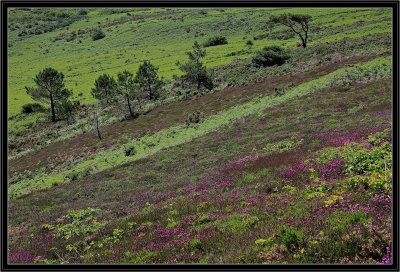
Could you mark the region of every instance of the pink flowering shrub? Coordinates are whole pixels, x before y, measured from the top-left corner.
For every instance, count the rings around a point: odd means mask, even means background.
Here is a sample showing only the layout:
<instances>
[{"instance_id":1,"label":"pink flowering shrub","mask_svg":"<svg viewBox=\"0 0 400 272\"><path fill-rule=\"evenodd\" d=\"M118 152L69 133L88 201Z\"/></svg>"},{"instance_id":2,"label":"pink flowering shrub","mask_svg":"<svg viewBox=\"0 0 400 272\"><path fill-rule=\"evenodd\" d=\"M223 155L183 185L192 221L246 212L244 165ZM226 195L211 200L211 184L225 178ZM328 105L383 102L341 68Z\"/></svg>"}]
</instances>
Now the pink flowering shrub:
<instances>
[{"instance_id":1,"label":"pink flowering shrub","mask_svg":"<svg viewBox=\"0 0 400 272\"><path fill-rule=\"evenodd\" d=\"M386 255L381 259L376 263L378 264L392 264L393 260L392 262L392 254L391 249L388 245L388 247L386 247Z\"/></svg>"},{"instance_id":2,"label":"pink flowering shrub","mask_svg":"<svg viewBox=\"0 0 400 272\"><path fill-rule=\"evenodd\" d=\"M44 260L44 257L40 256L34 256L29 253L30 252L23 251L25 252L13 252L9 253L8 258L9 256L9 261L12 263L32 263L36 261Z\"/></svg>"},{"instance_id":3,"label":"pink flowering shrub","mask_svg":"<svg viewBox=\"0 0 400 272\"><path fill-rule=\"evenodd\" d=\"M298 175L302 173L307 169L307 165L303 162L305 161L301 161L297 163L282 171L278 173L278 177L279 176L285 179L289 179L293 178Z\"/></svg>"}]
</instances>

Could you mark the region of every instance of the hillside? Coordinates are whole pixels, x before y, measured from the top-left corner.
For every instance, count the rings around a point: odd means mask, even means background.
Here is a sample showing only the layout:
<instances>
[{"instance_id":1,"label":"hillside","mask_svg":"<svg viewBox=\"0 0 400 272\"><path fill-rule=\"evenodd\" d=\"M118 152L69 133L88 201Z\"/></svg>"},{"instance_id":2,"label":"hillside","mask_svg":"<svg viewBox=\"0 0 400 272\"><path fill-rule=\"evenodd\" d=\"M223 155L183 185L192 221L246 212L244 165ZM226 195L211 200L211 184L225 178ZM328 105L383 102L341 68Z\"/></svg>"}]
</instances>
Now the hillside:
<instances>
[{"instance_id":1,"label":"hillside","mask_svg":"<svg viewBox=\"0 0 400 272\"><path fill-rule=\"evenodd\" d=\"M79 99L85 103L95 102L90 94L95 78L104 72L115 74L123 69L135 71L143 60L152 60L160 69L160 75L169 78L180 72L175 63L185 58L185 51L189 51L195 39L203 43L209 36L222 34L227 37L229 44L208 48L205 63L210 67L228 63L237 58L247 58L263 47L271 44L292 47L298 43L298 38L291 34L282 26L277 26L270 32L266 32L266 23L268 16L286 12L286 9L237 9L203 10L156 9L135 11L130 9L113 14L108 14L103 10L94 9L89 11L87 15L66 27L42 34L18 37L21 28L10 31L9 64L10 69L9 78L9 112L11 116L20 112L21 106L29 100L23 88L32 84L32 79L38 71L49 65L64 72L67 78L67 86L74 90L75 95L84 94ZM379 33L391 33L390 9L343 9L331 9L327 12L323 9L304 10L291 8L291 13L312 13L315 21L310 43L321 43ZM98 26L105 31L106 38L95 41L91 39L89 30ZM21 20L11 25L20 25L30 13L25 10L10 11L10 18L21 16ZM231 53L245 49L247 40L253 40L254 44L252 48L236 56L227 56ZM74 39L67 41L73 31L77 33ZM71 10L72 15L80 10Z\"/></svg>"},{"instance_id":2,"label":"hillside","mask_svg":"<svg viewBox=\"0 0 400 272\"><path fill-rule=\"evenodd\" d=\"M392 165L392 79L391 10L385 9L297 9L90 9L86 10L68 9L56 11L11 10L9 14L9 182L9 260L13 263L341 263L391 263ZM105 72L115 76L124 69L135 72L145 59L159 67L159 74L165 82L161 99L157 101L146 101L136 117L128 118L123 104L100 108L90 93L96 78ZM25 91L24 86L34 86L33 77L45 67L53 67L65 73L67 86L82 105L73 123L48 121L46 113L19 114L23 105L32 101ZM190 88L180 85L177 61L184 61L195 40L202 43L218 35L226 37L227 44L207 47L204 63L214 82L212 90ZM298 47L299 38L281 25L267 25L269 17L287 12L312 15L308 48ZM288 58L284 64L265 67L253 67L252 57L264 47L277 44L287 50ZM102 139L97 138L93 126L94 109L100 109ZM105 38L93 40L90 33L99 26L105 34ZM188 121L192 115L202 117L194 123Z\"/></svg>"}]
</instances>

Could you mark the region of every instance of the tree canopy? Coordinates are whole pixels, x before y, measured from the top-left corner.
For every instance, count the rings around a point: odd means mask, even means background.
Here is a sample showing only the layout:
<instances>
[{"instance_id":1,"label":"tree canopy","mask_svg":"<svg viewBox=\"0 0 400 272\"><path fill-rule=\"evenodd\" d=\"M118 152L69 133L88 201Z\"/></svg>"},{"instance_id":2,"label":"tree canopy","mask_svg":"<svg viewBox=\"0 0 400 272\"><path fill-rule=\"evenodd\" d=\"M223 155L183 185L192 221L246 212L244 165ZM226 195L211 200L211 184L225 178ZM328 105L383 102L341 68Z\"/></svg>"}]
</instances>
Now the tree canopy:
<instances>
[{"instance_id":1,"label":"tree canopy","mask_svg":"<svg viewBox=\"0 0 400 272\"><path fill-rule=\"evenodd\" d=\"M200 89L201 85L209 89L213 88L212 87L212 82L202 61L202 59L206 56L206 52L200 45L196 40L192 46L193 50L185 53L189 58L186 63L177 62L177 66L185 73L183 78L192 83L197 85L197 89Z\"/></svg>"},{"instance_id":2,"label":"tree canopy","mask_svg":"<svg viewBox=\"0 0 400 272\"><path fill-rule=\"evenodd\" d=\"M305 49L307 46L309 28L309 24L312 20L312 17L309 15L307 15L286 13L278 16L273 16L271 17L270 22L274 23L278 23L284 25L288 27L301 38L302 45Z\"/></svg>"},{"instance_id":3,"label":"tree canopy","mask_svg":"<svg viewBox=\"0 0 400 272\"><path fill-rule=\"evenodd\" d=\"M115 102L117 94L117 84L113 77L107 74L104 74L100 76L95 80L95 87L93 88L92 89L91 93L93 97L97 99L103 103L107 104L107 105L113 102Z\"/></svg>"},{"instance_id":4,"label":"tree canopy","mask_svg":"<svg viewBox=\"0 0 400 272\"><path fill-rule=\"evenodd\" d=\"M134 78L132 73L126 70L125 71L118 73L118 86L119 92L125 99L126 100L129 111L130 116L134 118L135 114L131 101L137 98L138 95L137 88L135 85Z\"/></svg>"},{"instance_id":5,"label":"tree canopy","mask_svg":"<svg viewBox=\"0 0 400 272\"><path fill-rule=\"evenodd\" d=\"M53 68L45 68L37 74L33 80L36 84L36 87L25 87L27 94L31 96L33 100L39 101L50 105L51 111L51 119L54 123L57 119L56 108L62 103L66 100L72 95L72 91L65 87L64 76L63 72L59 72Z\"/></svg>"},{"instance_id":6,"label":"tree canopy","mask_svg":"<svg viewBox=\"0 0 400 272\"><path fill-rule=\"evenodd\" d=\"M148 61L144 61L144 63L140 65L135 78L135 82L139 85L139 87L142 91L143 92L147 94L148 99L152 100L156 100L160 95L159 91L160 91L162 85L162 81L158 78L158 68L156 67Z\"/></svg>"}]
</instances>

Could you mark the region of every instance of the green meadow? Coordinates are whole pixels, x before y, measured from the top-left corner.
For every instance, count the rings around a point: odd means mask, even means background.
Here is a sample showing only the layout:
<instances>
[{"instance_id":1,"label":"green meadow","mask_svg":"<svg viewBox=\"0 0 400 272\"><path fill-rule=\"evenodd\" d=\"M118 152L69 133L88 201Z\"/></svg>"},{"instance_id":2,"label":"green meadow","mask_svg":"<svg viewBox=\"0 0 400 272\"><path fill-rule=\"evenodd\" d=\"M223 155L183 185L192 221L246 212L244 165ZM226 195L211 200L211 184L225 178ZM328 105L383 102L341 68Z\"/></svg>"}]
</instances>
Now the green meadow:
<instances>
[{"instance_id":1,"label":"green meadow","mask_svg":"<svg viewBox=\"0 0 400 272\"><path fill-rule=\"evenodd\" d=\"M286 40L265 38L257 41L253 38L268 33L289 32L282 26L277 26L269 30L266 26L268 16L284 13L286 9L233 9L209 10L188 9L183 10L157 9L135 11L129 8L126 12L107 15L97 9L88 11L87 19L79 20L66 27L51 32L21 38L17 36L17 30L9 32L9 83L8 112L10 116L20 113L22 105L32 101L26 93L24 87L33 85L33 78L37 72L46 67L53 67L63 72L66 76L67 86L73 90L75 96L81 93L79 100L83 103L95 103L90 93L96 78L103 73L114 75L123 70L135 71L144 60L149 60L159 67L159 74L166 79L171 79L173 75L181 75L175 63L186 59L185 51L190 50L194 41L204 42L209 37L222 34L227 37L229 44L207 48L206 66L211 67L229 63L238 58L247 58L266 45L281 45L285 47L292 47L298 43L298 36ZM345 9L341 8L325 10L316 9L290 9L291 13L308 13L313 15L316 31L311 31L310 44L329 42L346 38L352 38L391 31L391 21L387 19L391 11L383 9ZM55 37L75 31L88 29L99 25L107 36L94 42L88 33L72 41L60 40L52 42ZM255 44L242 55L228 56L231 53L245 49L247 40L252 40ZM365 24L358 29L351 26L361 20ZM28 11L18 10L10 12L10 17Z\"/></svg>"}]
</instances>

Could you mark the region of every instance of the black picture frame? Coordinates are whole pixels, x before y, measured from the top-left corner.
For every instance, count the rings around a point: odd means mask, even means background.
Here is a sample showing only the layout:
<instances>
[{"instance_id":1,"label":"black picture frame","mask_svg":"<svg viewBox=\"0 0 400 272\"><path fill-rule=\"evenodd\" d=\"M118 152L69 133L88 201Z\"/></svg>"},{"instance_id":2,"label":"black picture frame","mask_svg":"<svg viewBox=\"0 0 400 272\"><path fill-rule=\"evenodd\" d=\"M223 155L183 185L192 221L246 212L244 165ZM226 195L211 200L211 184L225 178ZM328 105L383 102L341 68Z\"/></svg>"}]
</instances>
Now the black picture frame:
<instances>
[{"instance_id":1,"label":"black picture frame","mask_svg":"<svg viewBox=\"0 0 400 272\"><path fill-rule=\"evenodd\" d=\"M35 1L26 1L6 0L1 2L1 205L1 271L68 271L72 270L87 271L120 271L135 270L142 271L146 270L155 271L192 271L196 270L213 271L318 271L399 271L399 178L399 162L398 158L399 152L399 84L398 80L399 72L399 1L349 1L345 0L327 1L254 1L214 0L202 1L169 0L127 1L122 0L94 1L83 0ZM17 7L124 7L138 7L142 8L167 7L214 8L221 7L225 8L236 7L327 7L382 7L391 8L393 12L393 121L393 159L394 163L393 178L393 265L326 265L318 264L297 265L231 264L209 264L205 265L195 264L169 265L165 264L151 265L86 264L47 265L37 264L7 264L7 167L8 162L7 155L7 69L7 9Z\"/></svg>"}]
</instances>

